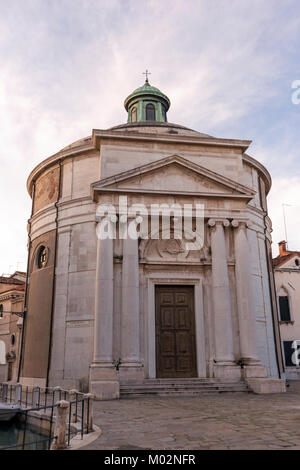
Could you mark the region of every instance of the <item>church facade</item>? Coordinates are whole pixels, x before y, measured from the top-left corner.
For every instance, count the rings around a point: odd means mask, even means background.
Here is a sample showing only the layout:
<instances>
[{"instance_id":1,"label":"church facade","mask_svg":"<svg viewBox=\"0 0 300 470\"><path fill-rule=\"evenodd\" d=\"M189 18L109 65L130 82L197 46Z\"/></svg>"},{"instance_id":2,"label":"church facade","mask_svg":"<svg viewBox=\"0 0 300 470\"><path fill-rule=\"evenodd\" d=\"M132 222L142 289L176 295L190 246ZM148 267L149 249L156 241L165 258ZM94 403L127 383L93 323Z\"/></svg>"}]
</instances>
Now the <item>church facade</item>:
<instances>
[{"instance_id":1,"label":"church facade","mask_svg":"<svg viewBox=\"0 0 300 470\"><path fill-rule=\"evenodd\" d=\"M32 212L29 222L29 279L20 381L28 385L57 385L93 391L99 399L118 398L126 385L155 384L155 380L214 380L235 383L245 382L256 392L284 391L283 368L271 256L271 222L267 214L266 197L272 184L268 170L246 153L251 141L215 138L166 121L170 99L147 81L124 100L129 122L106 130L93 129L91 136L77 141L40 163L31 173L28 180L28 190L32 200ZM150 217L154 209L169 210L169 230L165 230L159 212L156 227ZM189 207L189 230L183 231L181 224L181 208ZM196 207L201 208L201 227L197 228ZM106 230L114 236L101 236L104 218ZM124 230L128 234L135 227L137 236L121 236ZM193 244L193 235L199 243Z\"/></svg>"}]
</instances>

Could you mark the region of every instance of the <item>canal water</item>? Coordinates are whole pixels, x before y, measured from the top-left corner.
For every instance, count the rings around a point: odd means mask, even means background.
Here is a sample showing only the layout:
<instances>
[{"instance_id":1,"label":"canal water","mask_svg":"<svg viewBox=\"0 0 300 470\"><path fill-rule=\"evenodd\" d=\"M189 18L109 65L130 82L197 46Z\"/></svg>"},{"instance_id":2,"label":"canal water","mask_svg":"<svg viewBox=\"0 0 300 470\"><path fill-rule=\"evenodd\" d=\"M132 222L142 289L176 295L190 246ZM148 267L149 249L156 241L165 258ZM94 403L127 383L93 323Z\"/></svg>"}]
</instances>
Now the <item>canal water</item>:
<instances>
[{"instance_id":1,"label":"canal water","mask_svg":"<svg viewBox=\"0 0 300 470\"><path fill-rule=\"evenodd\" d=\"M8 422L0 422L0 450L9 447L13 450L21 450L23 442L24 436L24 427L22 423L15 419ZM42 429L35 427L31 425L26 425L25 441L25 445L24 450L47 450L49 445L47 438L48 436L43 433Z\"/></svg>"}]
</instances>

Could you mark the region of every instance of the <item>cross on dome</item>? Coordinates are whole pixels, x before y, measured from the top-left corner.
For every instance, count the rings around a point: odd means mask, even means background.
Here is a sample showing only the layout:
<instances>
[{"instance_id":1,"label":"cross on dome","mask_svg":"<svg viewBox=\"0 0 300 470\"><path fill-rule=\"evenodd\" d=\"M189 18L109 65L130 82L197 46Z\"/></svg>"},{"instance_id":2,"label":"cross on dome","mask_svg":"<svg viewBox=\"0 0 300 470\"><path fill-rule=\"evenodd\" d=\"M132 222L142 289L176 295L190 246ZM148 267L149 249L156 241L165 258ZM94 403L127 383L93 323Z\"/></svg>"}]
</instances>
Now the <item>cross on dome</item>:
<instances>
[{"instance_id":1,"label":"cross on dome","mask_svg":"<svg viewBox=\"0 0 300 470\"><path fill-rule=\"evenodd\" d=\"M146 71L142 73L144 74L142 75L146 75L146 78L145 82L148 83L149 83L148 79L148 75L149 75L152 73L150 72L146 69Z\"/></svg>"}]
</instances>

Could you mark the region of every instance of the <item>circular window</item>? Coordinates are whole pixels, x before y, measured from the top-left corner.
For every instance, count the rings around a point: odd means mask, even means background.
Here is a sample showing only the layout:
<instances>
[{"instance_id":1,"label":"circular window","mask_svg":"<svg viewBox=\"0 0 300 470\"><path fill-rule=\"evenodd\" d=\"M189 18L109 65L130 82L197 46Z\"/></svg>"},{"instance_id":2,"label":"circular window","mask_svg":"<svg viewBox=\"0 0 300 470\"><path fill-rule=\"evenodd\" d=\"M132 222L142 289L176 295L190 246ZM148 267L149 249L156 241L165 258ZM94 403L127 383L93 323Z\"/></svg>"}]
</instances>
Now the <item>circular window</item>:
<instances>
[{"instance_id":1,"label":"circular window","mask_svg":"<svg viewBox=\"0 0 300 470\"><path fill-rule=\"evenodd\" d=\"M45 246L41 246L38 251L37 260L37 265L39 269L40 269L44 268L47 264L48 256L48 250Z\"/></svg>"},{"instance_id":2,"label":"circular window","mask_svg":"<svg viewBox=\"0 0 300 470\"><path fill-rule=\"evenodd\" d=\"M13 346L15 343L15 334L12 334L11 337L11 345Z\"/></svg>"}]
</instances>

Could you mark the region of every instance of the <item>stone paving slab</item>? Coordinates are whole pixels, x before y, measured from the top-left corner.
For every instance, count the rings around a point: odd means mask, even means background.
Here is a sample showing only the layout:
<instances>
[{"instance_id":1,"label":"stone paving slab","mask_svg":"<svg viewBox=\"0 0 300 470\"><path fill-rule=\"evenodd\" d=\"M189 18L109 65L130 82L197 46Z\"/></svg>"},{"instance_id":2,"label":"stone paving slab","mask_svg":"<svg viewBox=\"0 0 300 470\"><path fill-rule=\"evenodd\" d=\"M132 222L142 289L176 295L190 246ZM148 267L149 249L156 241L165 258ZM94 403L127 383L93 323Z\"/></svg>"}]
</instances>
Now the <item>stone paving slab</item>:
<instances>
[{"instance_id":1,"label":"stone paving slab","mask_svg":"<svg viewBox=\"0 0 300 470\"><path fill-rule=\"evenodd\" d=\"M156 397L126 398L118 400L95 402L94 421L102 430L102 435L90 445L82 449L127 450L141 449L158 450L175 450L258 449L300 450L300 388L294 387L284 394L259 395L243 393L226 393L215 395L206 395L186 397Z\"/></svg>"}]
</instances>

